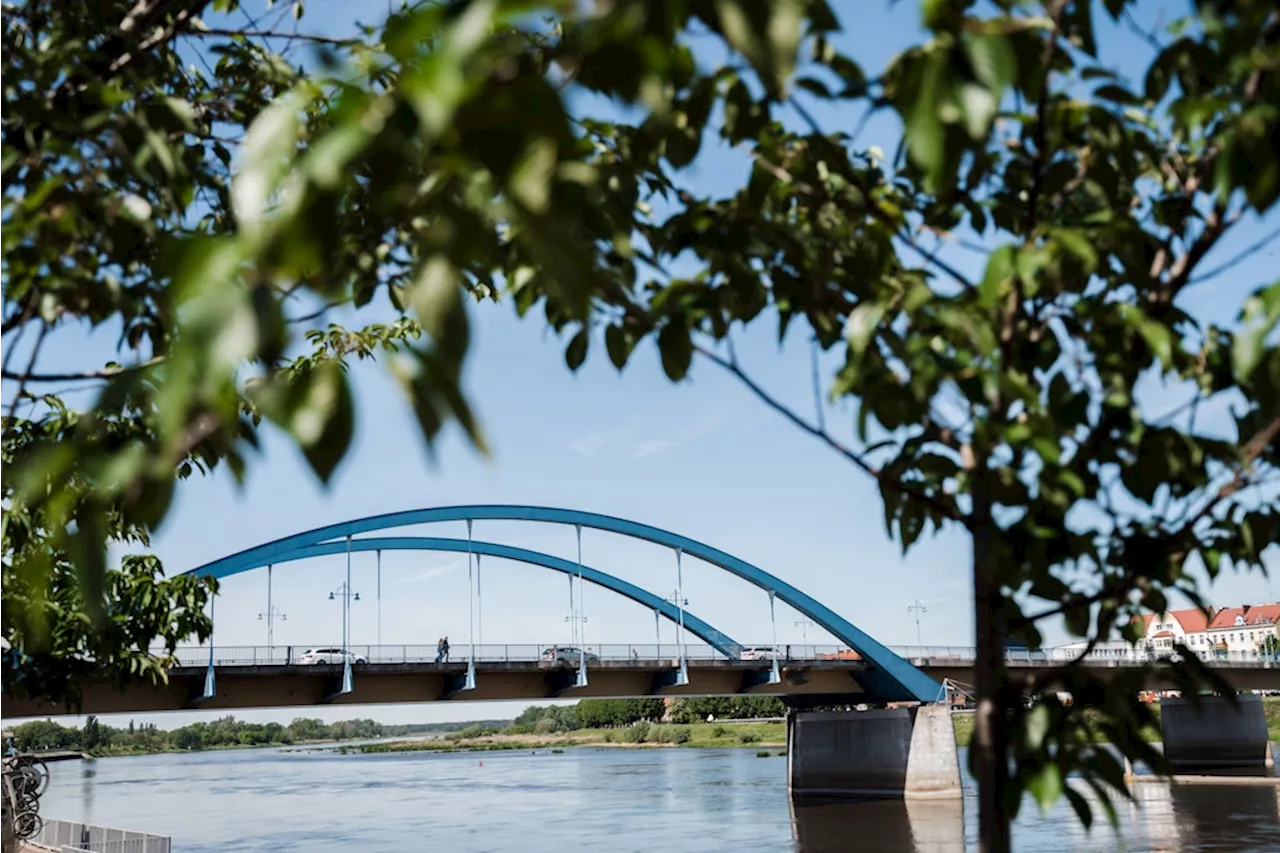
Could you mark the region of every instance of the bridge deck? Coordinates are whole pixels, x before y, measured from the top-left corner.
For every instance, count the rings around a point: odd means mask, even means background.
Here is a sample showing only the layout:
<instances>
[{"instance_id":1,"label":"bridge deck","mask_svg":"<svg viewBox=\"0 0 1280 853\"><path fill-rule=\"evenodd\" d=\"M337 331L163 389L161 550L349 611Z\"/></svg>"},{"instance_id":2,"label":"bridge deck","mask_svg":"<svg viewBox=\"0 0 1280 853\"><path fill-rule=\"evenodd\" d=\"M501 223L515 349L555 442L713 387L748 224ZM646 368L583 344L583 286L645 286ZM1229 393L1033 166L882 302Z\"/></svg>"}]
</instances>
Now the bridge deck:
<instances>
[{"instance_id":1,"label":"bridge deck","mask_svg":"<svg viewBox=\"0 0 1280 853\"><path fill-rule=\"evenodd\" d=\"M687 659L688 684L676 686L677 660L667 658L590 660L587 686L576 687L576 665L544 660L477 661L475 689L464 689L468 663L411 661L396 663L363 663L353 666L353 692L342 694L342 665L253 664L243 660L216 665L215 696L203 698L208 666L195 666L183 655L184 665L171 670L168 685L133 684L122 691L111 681L94 678L83 683L82 713L128 713L200 709L228 709L453 701L566 699L754 694L781 695L810 701L838 699L876 703L877 697L864 693L857 677L868 668L861 660L820 659L779 661L781 681L770 684L771 662L761 660ZM1270 661L1221 663L1213 666L1236 690L1280 690L1280 666ZM959 654L910 659L934 679L972 684L972 661ZM5 718L33 717L66 713L64 709L6 695ZM1009 660L1009 672L1030 677L1054 667L1052 660ZM1122 661L1090 662L1089 670L1104 677L1132 670L1134 663ZM1153 674L1144 686L1157 690L1174 686Z\"/></svg>"}]
</instances>

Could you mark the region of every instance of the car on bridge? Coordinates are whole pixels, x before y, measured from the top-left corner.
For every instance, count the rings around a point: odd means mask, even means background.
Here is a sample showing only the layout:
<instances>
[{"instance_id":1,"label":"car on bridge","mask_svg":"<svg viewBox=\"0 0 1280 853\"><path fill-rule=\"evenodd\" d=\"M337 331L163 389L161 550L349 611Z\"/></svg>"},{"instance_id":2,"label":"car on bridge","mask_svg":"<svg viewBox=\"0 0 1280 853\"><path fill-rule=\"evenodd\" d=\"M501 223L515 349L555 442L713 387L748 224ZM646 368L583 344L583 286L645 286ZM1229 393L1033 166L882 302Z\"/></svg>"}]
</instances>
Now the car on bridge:
<instances>
[{"instance_id":1,"label":"car on bridge","mask_svg":"<svg viewBox=\"0 0 1280 853\"><path fill-rule=\"evenodd\" d=\"M743 648L740 654L740 659L745 661L766 660L783 660L782 654L773 646L756 646Z\"/></svg>"},{"instance_id":2,"label":"car on bridge","mask_svg":"<svg viewBox=\"0 0 1280 853\"><path fill-rule=\"evenodd\" d=\"M344 663L344 657L353 664L367 664L367 659L352 652L332 647L314 648L308 650L295 660L296 665L318 665Z\"/></svg>"},{"instance_id":3,"label":"car on bridge","mask_svg":"<svg viewBox=\"0 0 1280 853\"><path fill-rule=\"evenodd\" d=\"M541 661L568 663L577 665L584 654L582 650L576 647L548 647L541 653ZM584 658L589 662L598 662L601 658L596 654L587 650Z\"/></svg>"}]
</instances>

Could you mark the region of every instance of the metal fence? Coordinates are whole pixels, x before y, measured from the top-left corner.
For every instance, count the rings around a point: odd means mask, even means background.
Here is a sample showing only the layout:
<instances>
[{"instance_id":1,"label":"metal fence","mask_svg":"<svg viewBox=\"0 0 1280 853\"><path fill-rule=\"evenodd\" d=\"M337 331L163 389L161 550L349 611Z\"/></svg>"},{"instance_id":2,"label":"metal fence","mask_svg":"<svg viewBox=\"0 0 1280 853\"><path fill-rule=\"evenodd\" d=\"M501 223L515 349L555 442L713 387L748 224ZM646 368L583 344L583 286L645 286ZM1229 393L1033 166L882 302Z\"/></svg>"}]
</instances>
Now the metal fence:
<instances>
[{"instance_id":1,"label":"metal fence","mask_svg":"<svg viewBox=\"0 0 1280 853\"><path fill-rule=\"evenodd\" d=\"M41 832L26 843L62 853L69 851L91 851L95 853L171 853L171 838L141 832L114 829L80 823L52 819L45 820Z\"/></svg>"},{"instance_id":2,"label":"metal fence","mask_svg":"<svg viewBox=\"0 0 1280 853\"><path fill-rule=\"evenodd\" d=\"M305 662L342 663L340 652L323 653L317 650L339 650L341 644L278 646L213 646L213 661L216 666L290 665ZM476 663L517 663L562 661L577 662L577 647L560 644L497 644L475 645L460 643L451 645L447 663L466 663L474 653ZM744 660L821 661L860 659L858 654L838 645L781 644L776 648L766 644L742 647L739 657ZM681 650L676 644L650 644L585 645L589 661L636 662L677 661ZM410 645L350 646L353 661L372 664L417 664L438 662L436 645ZM969 664L976 659L974 647L938 646L893 646L889 650L919 665ZM1092 650L1085 658L1090 664L1102 666L1138 665L1173 658L1170 651L1110 647ZM1240 667L1280 667L1277 657L1257 652L1204 652L1197 654L1207 664ZM1014 649L1006 652L1006 662L1015 665L1032 665L1073 661L1081 651L1068 647L1038 650ZM180 647L175 653L181 666L206 666L210 658L209 647ZM726 656L712 646L692 643L684 648L684 657L690 661L726 660ZM318 651L309 658L303 658L311 650Z\"/></svg>"}]
</instances>

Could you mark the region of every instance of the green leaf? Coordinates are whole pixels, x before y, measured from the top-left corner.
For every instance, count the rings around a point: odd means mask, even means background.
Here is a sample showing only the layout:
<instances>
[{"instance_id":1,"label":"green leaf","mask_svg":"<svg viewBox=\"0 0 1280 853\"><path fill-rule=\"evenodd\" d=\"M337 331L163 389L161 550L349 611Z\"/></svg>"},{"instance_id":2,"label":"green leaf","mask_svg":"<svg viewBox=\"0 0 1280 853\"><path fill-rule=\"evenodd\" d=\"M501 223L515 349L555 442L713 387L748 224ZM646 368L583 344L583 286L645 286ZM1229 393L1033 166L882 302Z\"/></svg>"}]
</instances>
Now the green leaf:
<instances>
[{"instance_id":1,"label":"green leaf","mask_svg":"<svg viewBox=\"0 0 1280 853\"><path fill-rule=\"evenodd\" d=\"M231 201L236 218L242 231L252 236L258 234L266 216L268 201L276 191L295 153L300 126L300 113L314 97L314 87L301 85L277 99L254 120L245 133L240 149L239 168L232 183Z\"/></svg>"},{"instance_id":2,"label":"green leaf","mask_svg":"<svg viewBox=\"0 0 1280 853\"><path fill-rule=\"evenodd\" d=\"M1129 304L1120 307L1120 313L1127 325L1137 330L1158 360L1168 368L1172 361L1173 342L1172 333L1168 327L1151 319L1142 309L1135 305Z\"/></svg>"},{"instance_id":3,"label":"green leaf","mask_svg":"<svg viewBox=\"0 0 1280 853\"><path fill-rule=\"evenodd\" d=\"M1061 768L1053 761L1048 761L1027 779L1027 788L1036 800L1043 812L1047 812L1057 801L1062 794L1064 789Z\"/></svg>"},{"instance_id":4,"label":"green leaf","mask_svg":"<svg viewBox=\"0 0 1280 853\"><path fill-rule=\"evenodd\" d=\"M1016 55L1009 43L1008 37L1002 34L970 34L964 40L964 48L977 79L993 93L994 99L998 101L1005 88L1013 83L1017 76L1018 67Z\"/></svg>"},{"instance_id":5,"label":"green leaf","mask_svg":"<svg viewBox=\"0 0 1280 853\"><path fill-rule=\"evenodd\" d=\"M940 102L946 77L945 57L939 51L932 51L919 58L918 62L912 65L908 73L919 76L910 101L902 111L906 120L908 148L912 158L935 181L941 174L945 160L945 137L943 124L939 116Z\"/></svg>"},{"instance_id":6,"label":"green leaf","mask_svg":"<svg viewBox=\"0 0 1280 853\"><path fill-rule=\"evenodd\" d=\"M294 433L298 437L307 461L322 483L327 483L348 449L354 430L354 408L346 375L335 365L329 364L315 371L308 394L293 417Z\"/></svg>"},{"instance_id":7,"label":"green leaf","mask_svg":"<svg viewBox=\"0 0 1280 853\"><path fill-rule=\"evenodd\" d=\"M432 337L446 353L459 356L466 350L469 336L465 307L462 301L462 285L458 272L448 258L438 254L429 258L422 266L407 296L424 331Z\"/></svg>"},{"instance_id":8,"label":"green leaf","mask_svg":"<svg viewBox=\"0 0 1280 853\"><path fill-rule=\"evenodd\" d=\"M998 304L1007 294L1012 286L1012 279L1015 273L1016 246L1012 245L1003 245L993 251L988 261L983 279L979 286L979 293L982 304L989 308Z\"/></svg>"},{"instance_id":9,"label":"green leaf","mask_svg":"<svg viewBox=\"0 0 1280 853\"><path fill-rule=\"evenodd\" d=\"M679 381L685 377L692 360L693 347L689 329L679 323L668 321L659 332L658 343L663 369L670 380Z\"/></svg>"},{"instance_id":10,"label":"green leaf","mask_svg":"<svg viewBox=\"0 0 1280 853\"><path fill-rule=\"evenodd\" d=\"M1069 803L1086 830L1090 829L1093 821L1092 810L1087 800L1077 791L1068 785L1064 787L1064 793Z\"/></svg>"},{"instance_id":11,"label":"green leaf","mask_svg":"<svg viewBox=\"0 0 1280 853\"><path fill-rule=\"evenodd\" d=\"M861 303L849 314L844 329L844 336L855 354L861 356L876 333L878 326L886 311L886 306L879 302L869 301Z\"/></svg>"},{"instance_id":12,"label":"green leaf","mask_svg":"<svg viewBox=\"0 0 1280 853\"><path fill-rule=\"evenodd\" d=\"M1235 378L1242 382L1247 381L1259 364L1266 349L1266 342L1280 321L1280 280L1255 294L1248 299L1242 312L1242 328L1235 334L1232 344L1232 368Z\"/></svg>"},{"instance_id":13,"label":"green leaf","mask_svg":"<svg viewBox=\"0 0 1280 853\"><path fill-rule=\"evenodd\" d=\"M978 141L986 138L997 110L997 98L988 88L972 83L965 83L959 88L960 102L965 128L971 139Z\"/></svg>"},{"instance_id":14,"label":"green leaf","mask_svg":"<svg viewBox=\"0 0 1280 853\"><path fill-rule=\"evenodd\" d=\"M1106 100L1123 105L1133 106L1141 103L1140 99L1122 86L1115 84L1105 84L1094 90L1093 96Z\"/></svg>"},{"instance_id":15,"label":"green leaf","mask_svg":"<svg viewBox=\"0 0 1280 853\"><path fill-rule=\"evenodd\" d=\"M606 347L610 360L618 370L622 369L628 361L633 345L623 327L611 325L605 328L605 339Z\"/></svg>"},{"instance_id":16,"label":"green leaf","mask_svg":"<svg viewBox=\"0 0 1280 853\"><path fill-rule=\"evenodd\" d=\"M785 93L787 83L795 67L801 37L806 4L803 0L775 0L769 3L760 3L753 0L716 0L715 5L721 29L727 42L751 62L771 96L780 96Z\"/></svg>"},{"instance_id":17,"label":"green leaf","mask_svg":"<svg viewBox=\"0 0 1280 853\"><path fill-rule=\"evenodd\" d=\"M570 370L576 372L585 360L588 350L589 338L587 328L583 326L571 341L565 352L565 361Z\"/></svg>"},{"instance_id":18,"label":"green leaf","mask_svg":"<svg viewBox=\"0 0 1280 853\"><path fill-rule=\"evenodd\" d=\"M1097 251L1086 233L1082 229L1068 228L1056 228L1052 233L1054 237L1063 248L1078 259L1086 273L1091 274L1097 267L1098 261Z\"/></svg>"},{"instance_id":19,"label":"green leaf","mask_svg":"<svg viewBox=\"0 0 1280 853\"><path fill-rule=\"evenodd\" d=\"M1049 708L1043 702L1036 705L1026 714L1024 725L1024 742L1027 749L1033 751L1039 750L1049 730L1051 720Z\"/></svg>"}]
</instances>

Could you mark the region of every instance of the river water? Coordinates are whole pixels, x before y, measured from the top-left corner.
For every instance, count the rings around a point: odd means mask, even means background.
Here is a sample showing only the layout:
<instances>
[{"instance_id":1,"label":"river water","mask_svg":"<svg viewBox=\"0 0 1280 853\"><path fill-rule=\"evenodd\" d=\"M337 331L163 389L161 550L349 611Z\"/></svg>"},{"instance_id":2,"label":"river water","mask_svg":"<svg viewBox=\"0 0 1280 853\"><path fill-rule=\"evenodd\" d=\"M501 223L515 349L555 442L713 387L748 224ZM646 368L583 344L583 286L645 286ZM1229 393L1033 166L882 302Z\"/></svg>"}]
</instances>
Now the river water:
<instances>
[{"instance_id":1,"label":"river water","mask_svg":"<svg viewBox=\"0 0 1280 853\"><path fill-rule=\"evenodd\" d=\"M720 851L956 853L974 849L974 801L971 781L963 804L886 801L791 808L786 788L785 757L758 757L753 749L658 749L576 748L562 752L414 753L359 755L320 751L245 750L116 758L53 765L53 780L41 803L46 816L172 836L178 853L225 851L519 851L555 853L583 850L632 851ZM1027 802L1014 826L1015 849L1024 853L1130 851L1139 853L1271 853L1280 850L1280 787L1178 787L1138 785L1138 803L1120 805L1120 837L1102 820L1088 833L1063 803L1046 815Z\"/></svg>"}]
</instances>

